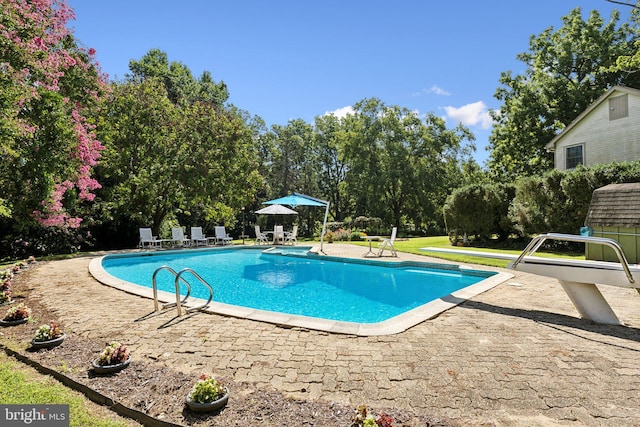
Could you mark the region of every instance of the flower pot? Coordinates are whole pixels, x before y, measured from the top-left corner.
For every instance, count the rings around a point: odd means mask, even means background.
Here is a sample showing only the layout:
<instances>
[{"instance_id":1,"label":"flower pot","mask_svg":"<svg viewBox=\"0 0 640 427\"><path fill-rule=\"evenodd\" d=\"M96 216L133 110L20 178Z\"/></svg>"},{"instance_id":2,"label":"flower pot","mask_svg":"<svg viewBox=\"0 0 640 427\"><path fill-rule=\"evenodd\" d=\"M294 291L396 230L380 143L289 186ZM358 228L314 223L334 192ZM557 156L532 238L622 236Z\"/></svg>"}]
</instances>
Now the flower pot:
<instances>
[{"instance_id":1,"label":"flower pot","mask_svg":"<svg viewBox=\"0 0 640 427\"><path fill-rule=\"evenodd\" d=\"M131 358L130 356L125 362L117 364L109 365L101 365L98 363L99 359L94 359L92 362L93 371L98 374L105 374L114 373L119 371L127 367L130 364Z\"/></svg>"},{"instance_id":2,"label":"flower pot","mask_svg":"<svg viewBox=\"0 0 640 427\"><path fill-rule=\"evenodd\" d=\"M29 317L26 317L26 318L15 320L0 320L0 325L3 326L13 326L25 323L29 321Z\"/></svg>"},{"instance_id":3,"label":"flower pot","mask_svg":"<svg viewBox=\"0 0 640 427\"><path fill-rule=\"evenodd\" d=\"M192 400L188 394L186 398L186 403L190 410L197 412L210 412L219 410L225 407L227 403L230 394L229 389L225 386L225 394L219 399L212 402L202 403L196 402Z\"/></svg>"},{"instance_id":4,"label":"flower pot","mask_svg":"<svg viewBox=\"0 0 640 427\"><path fill-rule=\"evenodd\" d=\"M64 340L66 338L66 334L63 334L63 335L57 338L49 340L42 341L38 341L32 340L31 343L32 348L36 349L45 348L51 348L61 344Z\"/></svg>"}]
</instances>

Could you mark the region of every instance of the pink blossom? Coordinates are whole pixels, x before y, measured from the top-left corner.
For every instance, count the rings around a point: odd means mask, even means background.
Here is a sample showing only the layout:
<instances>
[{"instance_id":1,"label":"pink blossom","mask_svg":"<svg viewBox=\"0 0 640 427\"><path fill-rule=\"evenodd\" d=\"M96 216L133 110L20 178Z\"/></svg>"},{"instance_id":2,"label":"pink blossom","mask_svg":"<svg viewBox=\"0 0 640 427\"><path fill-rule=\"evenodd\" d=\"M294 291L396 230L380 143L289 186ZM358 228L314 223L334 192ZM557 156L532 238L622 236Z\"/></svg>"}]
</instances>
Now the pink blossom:
<instances>
[{"instance_id":1,"label":"pink blossom","mask_svg":"<svg viewBox=\"0 0 640 427\"><path fill-rule=\"evenodd\" d=\"M7 0L2 2L3 19L0 25L0 38L6 41L4 48L12 52L12 58L0 64L0 70L4 79L12 82L17 94L12 96L7 105L13 105L13 109L5 112L3 119L5 125L14 130L14 135L25 137L35 134L37 130L33 123L21 117L20 112L37 102L43 90L55 91L62 95L64 105L68 107L69 119L76 137L70 141L62 141L52 148L52 155L66 154L71 144L72 152L71 161L75 169L70 176L60 177L46 200L42 201L40 210L34 211L33 215L42 225L75 228L79 226L82 219L71 216L65 209L63 201L65 194L76 187L80 200L92 201L96 196L91 192L100 188L100 184L92 177L92 167L96 165L104 148L93 131L96 127L84 117L86 107L83 103L91 104L99 100L108 89L108 76L102 72L99 65L94 59L95 49L91 48L86 51L78 47L67 47L66 40L71 32L66 23L75 19L75 14L64 0ZM73 69L77 70L73 76L82 76L85 93L67 92L66 73ZM36 151L40 149L35 143L31 149ZM96 73L87 73L90 69Z\"/></svg>"}]
</instances>

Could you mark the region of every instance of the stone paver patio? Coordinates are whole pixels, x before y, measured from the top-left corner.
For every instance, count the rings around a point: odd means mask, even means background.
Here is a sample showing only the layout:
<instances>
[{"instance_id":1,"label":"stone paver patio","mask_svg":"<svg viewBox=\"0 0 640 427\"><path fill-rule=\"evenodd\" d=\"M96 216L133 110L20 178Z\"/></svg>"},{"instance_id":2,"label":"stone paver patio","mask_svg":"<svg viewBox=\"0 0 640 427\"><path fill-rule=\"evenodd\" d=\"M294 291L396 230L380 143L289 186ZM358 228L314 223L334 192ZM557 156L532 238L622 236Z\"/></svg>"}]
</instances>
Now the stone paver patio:
<instances>
[{"instance_id":1,"label":"stone paver patio","mask_svg":"<svg viewBox=\"0 0 640 427\"><path fill-rule=\"evenodd\" d=\"M32 271L33 294L49 304L70 331L92 338L110 339L117 337L127 342L137 357L172 366L185 372L212 372L265 388L274 388L296 398L336 401L355 407L361 404L409 409L421 414L451 417L466 425L535 426L576 425L599 426L640 426L640 295L634 290L603 286L602 292L626 326L604 326L581 320L557 280L516 272L514 278L434 318L397 335L361 337L277 326L261 322L203 313L190 314L176 320L174 309L151 315L154 301L123 292L98 283L88 272L89 257L40 264ZM324 246L329 255L362 257L363 247L335 244ZM400 259L438 261L432 258L400 253Z\"/></svg>"}]
</instances>

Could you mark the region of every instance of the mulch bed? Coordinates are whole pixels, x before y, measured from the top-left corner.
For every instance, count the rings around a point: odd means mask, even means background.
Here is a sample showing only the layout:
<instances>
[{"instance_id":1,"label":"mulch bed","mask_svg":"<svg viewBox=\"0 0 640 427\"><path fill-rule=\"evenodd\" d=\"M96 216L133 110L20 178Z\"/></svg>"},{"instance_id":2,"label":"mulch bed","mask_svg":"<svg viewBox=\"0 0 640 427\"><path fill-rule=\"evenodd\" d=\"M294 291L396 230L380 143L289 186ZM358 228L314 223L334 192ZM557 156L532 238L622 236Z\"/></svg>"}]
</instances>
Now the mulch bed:
<instances>
[{"instance_id":1,"label":"mulch bed","mask_svg":"<svg viewBox=\"0 0 640 427\"><path fill-rule=\"evenodd\" d=\"M39 324L29 323L0 329L0 344L8 353L46 373L51 374L66 384L87 394L91 399L107 405L122 415L128 416L146 425L168 426L173 425L206 426L218 425L223 426L350 426L356 409L332 402L301 400L292 399L275 390L263 390L250 383L238 383L226 378L221 378L229 387L231 394L227 407L218 413L202 414L193 413L185 407L185 398L196 380L193 376L150 362L135 360L135 353L129 367L117 373L104 376L95 375L91 369L91 363L105 346L104 342L76 335L72 331L60 346L50 349L30 350L29 345ZM56 320L56 315L38 300L30 297L26 275L18 274L11 281L16 303L23 302L32 309L32 316L43 321ZM370 408L371 413L377 415L382 411L394 417L394 426L458 426L456 422L433 417L417 416L409 411L390 408ZM7 307L0 307L0 316L4 316Z\"/></svg>"}]
</instances>

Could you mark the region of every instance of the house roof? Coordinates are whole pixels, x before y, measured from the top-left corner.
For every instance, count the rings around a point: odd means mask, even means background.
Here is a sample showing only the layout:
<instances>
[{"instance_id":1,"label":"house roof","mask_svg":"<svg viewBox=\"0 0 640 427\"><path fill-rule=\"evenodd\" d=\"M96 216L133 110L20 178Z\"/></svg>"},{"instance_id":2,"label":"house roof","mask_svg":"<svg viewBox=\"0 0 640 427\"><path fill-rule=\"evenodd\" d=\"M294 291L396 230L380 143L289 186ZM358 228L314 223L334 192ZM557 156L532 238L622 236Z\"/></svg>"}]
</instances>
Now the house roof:
<instances>
[{"instance_id":1,"label":"house roof","mask_svg":"<svg viewBox=\"0 0 640 427\"><path fill-rule=\"evenodd\" d=\"M629 228L640 227L640 183L627 183L625 184L612 184L596 189L593 193L585 223L585 225L590 226L620 227Z\"/></svg>"},{"instance_id":2,"label":"house roof","mask_svg":"<svg viewBox=\"0 0 640 427\"><path fill-rule=\"evenodd\" d=\"M640 90L618 85L610 88L595 101L591 105L575 118L572 122L553 138L550 142L546 144L546 149L549 151L554 151L556 142L570 131L596 108L615 92L620 92L640 96Z\"/></svg>"}]
</instances>

